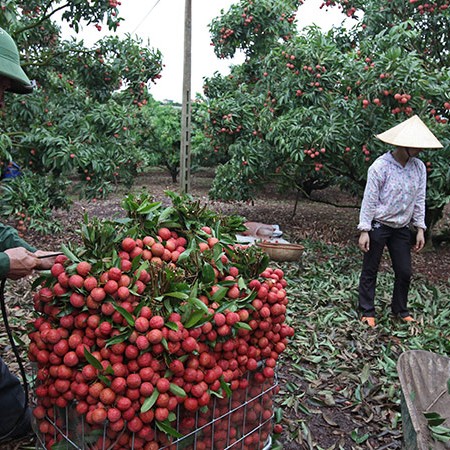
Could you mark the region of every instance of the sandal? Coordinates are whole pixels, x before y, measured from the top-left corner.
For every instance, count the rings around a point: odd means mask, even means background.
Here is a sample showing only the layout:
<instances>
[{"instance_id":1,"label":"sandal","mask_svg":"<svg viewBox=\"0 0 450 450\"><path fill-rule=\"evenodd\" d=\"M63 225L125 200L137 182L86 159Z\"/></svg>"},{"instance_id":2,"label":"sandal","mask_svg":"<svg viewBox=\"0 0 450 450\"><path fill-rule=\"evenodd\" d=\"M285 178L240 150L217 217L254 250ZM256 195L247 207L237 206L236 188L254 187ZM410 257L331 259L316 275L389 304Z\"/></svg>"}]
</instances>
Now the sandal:
<instances>
[{"instance_id":1,"label":"sandal","mask_svg":"<svg viewBox=\"0 0 450 450\"><path fill-rule=\"evenodd\" d=\"M376 322L374 317L362 317L360 321L366 324L372 328L374 328L376 326Z\"/></svg>"}]
</instances>

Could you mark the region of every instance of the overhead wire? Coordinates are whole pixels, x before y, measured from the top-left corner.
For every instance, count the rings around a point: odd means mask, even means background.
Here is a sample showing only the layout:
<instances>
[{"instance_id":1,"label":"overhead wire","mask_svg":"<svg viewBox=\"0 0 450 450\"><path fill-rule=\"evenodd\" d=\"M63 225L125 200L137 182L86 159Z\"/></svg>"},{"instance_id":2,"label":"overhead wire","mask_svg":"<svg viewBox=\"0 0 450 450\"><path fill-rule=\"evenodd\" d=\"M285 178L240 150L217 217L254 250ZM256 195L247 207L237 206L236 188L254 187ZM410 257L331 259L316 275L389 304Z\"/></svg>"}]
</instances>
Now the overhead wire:
<instances>
[{"instance_id":1,"label":"overhead wire","mask_svg":"<svg viewBox=\"0 0 450 450\"><path fill-rule=\"evenodd\" d=\"M157 0L155 4L153 6L148 12L134 29L132 32L133 35L142 24L143 24L150 14L158 4L160 1L161 0Z\"/></svg>"}]
</instances>

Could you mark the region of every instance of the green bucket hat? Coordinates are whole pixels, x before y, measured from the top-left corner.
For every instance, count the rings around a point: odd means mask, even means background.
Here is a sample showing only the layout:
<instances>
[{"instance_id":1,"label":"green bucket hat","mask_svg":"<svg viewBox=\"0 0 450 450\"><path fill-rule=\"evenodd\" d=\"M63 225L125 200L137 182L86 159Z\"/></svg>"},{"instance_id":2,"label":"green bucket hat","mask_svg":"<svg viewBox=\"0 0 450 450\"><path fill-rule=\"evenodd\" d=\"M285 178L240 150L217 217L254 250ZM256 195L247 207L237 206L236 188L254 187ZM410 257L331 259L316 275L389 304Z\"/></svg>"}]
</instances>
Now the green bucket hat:
<instances>
[{"instance_id":1,"label":"green bucket hat","mask_svg":"<svg viewBox=\"0 0 450 450\"><path fill-rule=\"evenodd\" d=\"M21 94L32 93L33 88L29 79L21 67L19 53L16 44L8 33L0 27L0 75L8 78L12 81L11 86L8 90L9 91Z\"/></svg>"}]
</instances>

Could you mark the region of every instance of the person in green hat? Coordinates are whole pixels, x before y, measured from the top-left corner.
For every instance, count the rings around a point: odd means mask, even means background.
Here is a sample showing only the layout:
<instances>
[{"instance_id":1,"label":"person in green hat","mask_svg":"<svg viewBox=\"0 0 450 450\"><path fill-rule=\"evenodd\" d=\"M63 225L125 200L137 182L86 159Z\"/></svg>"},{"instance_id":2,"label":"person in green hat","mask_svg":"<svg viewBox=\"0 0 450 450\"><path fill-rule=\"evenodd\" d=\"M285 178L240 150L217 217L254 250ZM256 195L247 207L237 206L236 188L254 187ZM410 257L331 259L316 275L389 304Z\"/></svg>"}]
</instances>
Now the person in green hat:
<instances>
[{"instance_id":1,"label":"person in green hat","mask_svg":"<svg viewBox=\"0 0 450 450\"><path fill-rule=\"evenodd\" d=\"M19 237L17 231L13 228L0 223L0 279L9 279L16 280L31 274L35 270L49 269L53 265L55 257L47 256L53 253L37 250ZM32 432L31 423L31 414L29 409L25 407L25 394L20 382L8 369L4 362L0 357L0 445L7 440L20 438L28 435ZM21 67L19 54L16 44L8 33L0 27L0 108L4 107L5 92L11 92L21 94L31 93L33 89L31 82Z\"/></svg>"}]
</instances>

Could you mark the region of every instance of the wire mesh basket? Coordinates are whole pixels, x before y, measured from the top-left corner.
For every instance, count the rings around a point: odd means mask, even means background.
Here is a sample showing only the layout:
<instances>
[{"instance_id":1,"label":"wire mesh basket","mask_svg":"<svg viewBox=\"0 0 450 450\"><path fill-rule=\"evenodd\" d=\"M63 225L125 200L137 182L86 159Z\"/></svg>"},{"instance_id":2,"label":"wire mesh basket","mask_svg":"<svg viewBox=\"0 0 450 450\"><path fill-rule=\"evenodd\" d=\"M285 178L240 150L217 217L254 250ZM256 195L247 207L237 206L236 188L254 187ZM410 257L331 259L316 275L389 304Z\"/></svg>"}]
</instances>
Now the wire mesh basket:
<instances>
[{"instance_id":1,"label":"wire mesh basket","mask_svg":"<svg viewBox=\"0 0 450 450\"><path fill-rule=\"evenodd\" d=\"M46 416L34 424L37 437L36 449L69 450L75 449L80 450L202 450L269 450L271 446L271 439L273 412L273 396L278 390L278 381L276 376L271 379L259 377L257 372L250 372L241 380L240 387L232 391L230 396L221 398L214 396L209 405L195 412L187 411L183 406L178 406L176 412L176 420L172 425L176 433L167 433L153 420L137 432L130 433L126 425L121 430L106 420L102 426L93 427L87 423L84 416L77 413L75 401L63 408L53 407L53 417Z\"/></svg>"}]
</instances>

